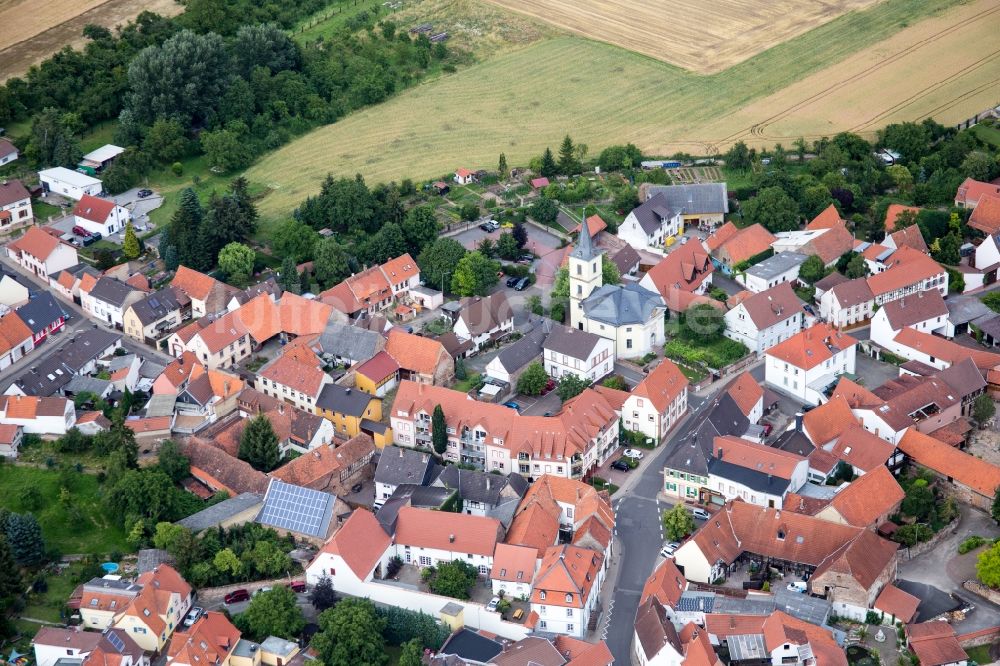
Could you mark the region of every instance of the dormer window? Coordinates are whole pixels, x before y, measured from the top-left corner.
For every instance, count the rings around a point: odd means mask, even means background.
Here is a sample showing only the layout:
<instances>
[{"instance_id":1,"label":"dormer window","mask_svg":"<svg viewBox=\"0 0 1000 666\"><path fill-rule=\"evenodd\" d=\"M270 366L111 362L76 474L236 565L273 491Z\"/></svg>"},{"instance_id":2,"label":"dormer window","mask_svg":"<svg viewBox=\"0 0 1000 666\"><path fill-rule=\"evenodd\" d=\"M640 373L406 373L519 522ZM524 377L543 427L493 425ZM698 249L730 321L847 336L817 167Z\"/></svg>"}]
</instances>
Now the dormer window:
<instances>
[{"instance_id":1,"label":"dormer window","mask_svg":"<svg viewBox=\"0 0 1000 666\"><path fill-rule=\"evenodd\" d=\"M780 540L784 540L785 538L785 534L784 530L780 529L779 529L777 533L777 539Z\"/></svg>"},{"instance_id":2,"label":"dormer window","mask_svg":"<svg viewBox=\"0 0 1000 666\"><path fill-rule=\"evenodd\" d=\"M540 598L541 600L545 600L546 598L546 593L543 589L541 592L540 590Z\"/></svg>"},{"instance_id":3,"label":"dormer window","mask_svg":"<svg viewBox=\"0 0 1000 666\"><path fill-rule=\"evenodd\" d=\"M571 593L567 593L566 596L566 603L572 603L573 599L573 595Z\"/></svg>"}]
</instances>

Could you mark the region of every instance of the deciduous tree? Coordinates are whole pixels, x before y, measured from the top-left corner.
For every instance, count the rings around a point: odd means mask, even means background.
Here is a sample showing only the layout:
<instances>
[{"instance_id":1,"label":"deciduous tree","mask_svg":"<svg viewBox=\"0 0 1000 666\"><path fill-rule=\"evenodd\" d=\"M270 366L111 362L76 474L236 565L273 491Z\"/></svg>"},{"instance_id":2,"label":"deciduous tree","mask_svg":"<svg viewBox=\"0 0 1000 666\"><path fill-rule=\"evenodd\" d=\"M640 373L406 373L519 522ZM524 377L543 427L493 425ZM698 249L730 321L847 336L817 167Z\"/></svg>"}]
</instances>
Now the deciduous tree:
<instances>
[{"instance_id":1,"label":"deciduous tree","mask_svg":"<svg viewBox=\"0 0 1000 666\"><path fill-rule=\"evenodd\" d=\"M517 392L525 395L539 395L544 389L549 378L543 366L540 362L535 361L530 364L519 377L517 383Z\"/></svg>"},{"instance_id":2,"label":"deciduous tree","mask_svg":"<svg viewBox=\"0 0 1000 666\"><path fill-rule=\"evenodd\" d=\"M581 378L574 374L569 373L562 376L559 381L556 388L556 393L563 402L567 401L583 392L589 386L589 382Z\"/></svg>"},{"instance_id":3,"label":"deciduous tree","mask_svg":"<svg viewBox=\"0 0 1000 666\"><path fill-rule=\"evenodd\" d=\"M981 552L978 556L976 566L977 575L979 579L983 584L993 588L1000 587L1000 541L991 547Z\"/></svg>"},{"instance_id":4,"label":"deciduous tree","mask_svg":"<svg viewBox=\"0 0 1000 666\"><path fill-rule=\"evenodd\" d=\"M278 585L269 590L260 592L252 598L245 612L239 617L241 629L245 628L252 637L259 641L271 636L275 636L291 640L297 639L305 625L303 614L297 603L296 595L288 586ZM270 542L258 542L257 546Z\"/></svg>"},{"instance_id":5,"label":"deciduous tree","mask_svg":"<svg viewBox=\"0 0 1000 666\"><path fill-rule=\"evenodd\" d=\"M827 275L827 270L821 258L817 255L810 255L801 265L799 269L799 278L808 284L812 285Z\"/></svg>"},{"instance_id":6,"label":"deciduous tree","mask_svg":"<svg viewBox=\"0 0 1000 666\"><path fill-rule=\"evenodd\" d=\"M668 538L673 541L678 541L695 531L695 525L693 517L690 511L682 504L677 504L669 510L662 513L662 521L665 532Z\"/></svg>"},{"instance_id":7,"label":"deciduous tree","mask_svg":"<svg viewBox=\"0 0 1000 666\"><path fill-rule=\"evenodd\" d=\"M499 263L488 258L478 251L474 251L463 256L456 266L452 278L451 289L453 293L462 296L485 296L498 280Z\"/></svg>"},{"instance_id":8,"label":"deciduous tree","mask_svg":"<svg viewBox=\"0 0 1000 666\"><path fill-rule=\"evenodd\" d=\"M177 443L172 440L167 440L160 445L158 453L158 468L174 481L179 483L190 475L190 468L189 459L183 455Z\"/></svg>"},{"instance_id":9,"label":"deciduous tree","mask_svg":"<svg viewBox=\"0 0 1000 666\"><path fill-rule=\"evenodd\" d=\"M223 247L219 252L218 259L218 264L220 268L227 276L230 283L241 287L247 284L252 273L256 256L253 250L244 244L236 242L231 242Z\"/></svg>"},{"instance_id":10,"label":"deciduous tree","mask_svg":"<svg viewBox=\"0 0 1000 666\"><path fill-rule=\"evenodd\" d=\"M772 186L760 190L757 195L746 202L743 206L744 220L749 224L758 223L773 233L796 230L799 225L799 208L795 201L780 187Z\"/></svg>"},{"instance_id":11,"label":"deciduous tree","mask_svg":"<svg viewBox=\"0 0 1000 666\"><path fill-rule=\"evenodd\" d=\"M372 666L387 666L388 658L385 652L382 632L386 621L379 617L371 600L351 598L340 601L336 606L321 613L318 619L319 631L313 638L311 645L318 653L324 666L354 666L358 664L364 664Z\"/></svg>"},{"instance_id":12,"label":"deciduous tree","mask_svg":"<svg viewBox=\"0 0 1000 666\"><path fill-rule=\"evenodd\" d=\"M309 601L317 611L321 612L333 607L338 601L331 579L327 576L323 576L312 589L309 593Z\"/></svg>"},{"instance_id":13,"label":"deciduous tree","mask_svg":"<svg viewBox=\"0 0 1000 666\"><path fill-rule=\"evenodd\" d=\"M428 285L436 289L444 290L450 288L450 279L459 263L466 254L465 248L457 241L451 238L439 238L421 252L417 258L417 262Z\"/></svg>"},{"instance_id":14,"label":"deciduous tree","mask_svg":"<svg viewBox=\"0 0 1000 666\"><path fill-rule=\"evenodd\" d=\"M995 415L996 411L996 407L994 401L987 393L983 393L976 398L973 404L973 408L972 415L978 424L983 425Z\"/></svg>"},{"instance_id":15,"label":"deciduous tree","mask_svg":"<svg viewBox=\"0 0 1000 666\"><path fill-rule=\"evenodd\" d=\"M471 588L475 583L478 577L478 572L476 568L461 560L452 560L452 561L440 564L429 585L433 593L458 599L470 599L469 593Z\"/></svg>"},{"instance_id":16,"label":"deciduous tree","mask_svg":"<svg viewBox=\"0 0 1000 666\"><path fill-rule=\"evenodd\" d=\"M322 288L329 288L347 278L351 273L350 259L346 248L334 237L327 237L317 242L315 246L314 270L316 279L320 284Z\"/></svg>"},{"instance_id":17,"label":"deciduous tree","mask_svg":"<svg viewBox=\"0 0 1000 666\"><path fill-rule=\"evenodd\" d=\"M559 211L557 203L553 200L543 196L537 199L532 205L530 210L530 214L532 218L541 224L546 225L551 225L556 221Z\"/></svg>"},{"instance_id":18,"label":"deciduous tree","mask_svg":"<svg viewBox=\"0 0 1000 666\"><path fill-rule=\"evenodd\" d=\"M868 274L868 268L863 256L860 254L854 254L848 262L845 272L846 277L853 279L864 277Z\"/></svg>"}]
</instances>

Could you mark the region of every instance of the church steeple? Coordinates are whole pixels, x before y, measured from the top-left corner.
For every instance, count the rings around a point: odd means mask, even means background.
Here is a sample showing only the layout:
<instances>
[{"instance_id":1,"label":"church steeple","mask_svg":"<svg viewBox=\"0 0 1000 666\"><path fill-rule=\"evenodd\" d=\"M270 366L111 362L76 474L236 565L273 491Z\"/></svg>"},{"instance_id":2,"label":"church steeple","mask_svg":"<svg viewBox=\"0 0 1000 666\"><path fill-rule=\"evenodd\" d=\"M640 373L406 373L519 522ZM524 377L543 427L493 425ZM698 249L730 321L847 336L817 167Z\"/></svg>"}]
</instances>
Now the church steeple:
<instances>
[{"instance_id":1,"label":"church steeple","mask_svg":"<svg viewBox=\"0 0 1000 666\"><path fill-rule=\"evenodd\" d=\"M589 261L601 254L600 252L595 252L592 242L588 223L585 218L581 224L579 238L577 245L571 253L572 257L585 261Z\"/></svg>"},{"instance_id":2,"label":"church steeple","mask_svg":"<svg viewBox=\"0 0 1000 666\"><path fill-rule=\"evenodd\" d=\"M586 330L584 319L583 301L595 290L600 288L603 283L602 257L603 251L594 247L590 233L590 225L585 219L581 225L579 239L575 248L570 252L568 260L570 295L570 321L572 327Z\"/></svg>"}]
</instances>

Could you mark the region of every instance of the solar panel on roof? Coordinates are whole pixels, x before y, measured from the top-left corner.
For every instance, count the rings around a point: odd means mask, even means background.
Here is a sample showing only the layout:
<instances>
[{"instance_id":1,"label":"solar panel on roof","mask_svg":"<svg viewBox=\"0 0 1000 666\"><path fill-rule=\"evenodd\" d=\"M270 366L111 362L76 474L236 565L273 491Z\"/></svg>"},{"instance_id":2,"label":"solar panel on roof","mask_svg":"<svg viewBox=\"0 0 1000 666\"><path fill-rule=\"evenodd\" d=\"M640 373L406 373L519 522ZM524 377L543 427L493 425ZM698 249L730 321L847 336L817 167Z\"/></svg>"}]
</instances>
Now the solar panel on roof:
<instances>
[{"instance_id":1,"label":"solar panel on roof","mask_svg":"<svg viewBox=\"0 0 1000 666\"><path fill-rule=\"evenodd\" d=\"M871 242L861 242L855 249L856 252L860 253L864 252L867 248L871 246Z\"/></svg>"},{"instance_id":2,"label":"solar panel on roof","mask_svg":"<svg viewBox=\"0 0 1000 666\"><path fill-rule=\"evenodd\" d=\"M114 646L116 650L120 652L124 652L124 643L121 638L117 633L112 632L108 632L106 636L109 642Z\"/></svg>"},{"instance_id":3,"label":"solar panel on roof","mask_svg":"<svg viewBox=\"0 0 1000 666\"><path fill-rule=\"evenodd\" d=\"M325 528L332 514L334 495L285 483L275 480L269 488L265 500L265 504L258 519L259 523L313 536L324 536Z\"/></svg>"},{"instance_id":4,"label":"solar panel on roof","mask_svg":"<svg viewBox=\"0 0 1000 666\"><path fill-rule=\"evenodd\" d=\"M879 261L883 261L896 251L891 248L889 248L877 255L876 259Z\"/></svg>"}]
</instances>

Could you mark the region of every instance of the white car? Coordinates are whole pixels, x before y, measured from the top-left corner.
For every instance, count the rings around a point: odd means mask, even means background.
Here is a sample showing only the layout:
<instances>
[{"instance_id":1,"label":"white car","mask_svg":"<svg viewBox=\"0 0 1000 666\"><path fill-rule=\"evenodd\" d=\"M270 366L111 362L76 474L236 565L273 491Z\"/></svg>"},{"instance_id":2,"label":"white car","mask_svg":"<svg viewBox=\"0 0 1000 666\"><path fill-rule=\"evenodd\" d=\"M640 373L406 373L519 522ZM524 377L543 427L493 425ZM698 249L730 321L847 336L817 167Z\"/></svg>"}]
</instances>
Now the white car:
<instances>
[{"instance_id":1,"label":"white car","mask_svg":"<svg viewBox=\"0 0 1000 666\"><path fill-rule=\"evenodd\" d=\"M643 459L644 454L641 450L629 448L624 451L623 455L634 459L639 460Z\"/></svg>"},{"instance_id":2,"label":"white car","mask_svg":"<svg viewBox=\"0 0 1000 666\"><path fill-rule=\"evenodd\" d=\"M680 544L673 542L668 542L661 548L660 555L663 557L672 559L675 553L680 546Z\"/></svg>"},{"instance_id":3,"label":"white car","mask_svg":"<svg viewBox=\"0 0 1000 666\"><path fill-rule=\"evenodd\" d=\"M804 581L793 581L787 585L787 591L805 594L807 591L807 583Z\"/></svg>"},{"instance_id":4,"label":"white car","mask_svg":"<svg viewBox=\"0 0 1000 666\"><path fill-rule=\"evenodd\" d=\"M706 510L699 507L695 507L690 510L692 514L695 519L704 520L708 520L711 518L711 514Z\"/></svg>"},{"instance_id":5,"label":"white car","mask_svg":"<svg viewBox=\"0 0 1000 666\"><path fill-rule=\"evenodd\" d=\"M490 612L496 612L498 605L500 601L500 596L494 596L486 606L486 610Z\"/></svg>"},{"instance_id":6,"label":"white car","mask_svg":"<svg viewBox=\"0 0 1000 666\"><path fill-rule=\"evenodd\" d=\"M183 621L183 627L191 627L199 618L204 612L204 609L200 607L193 607L186 615Z\"/></svg>"}]
</instances>

